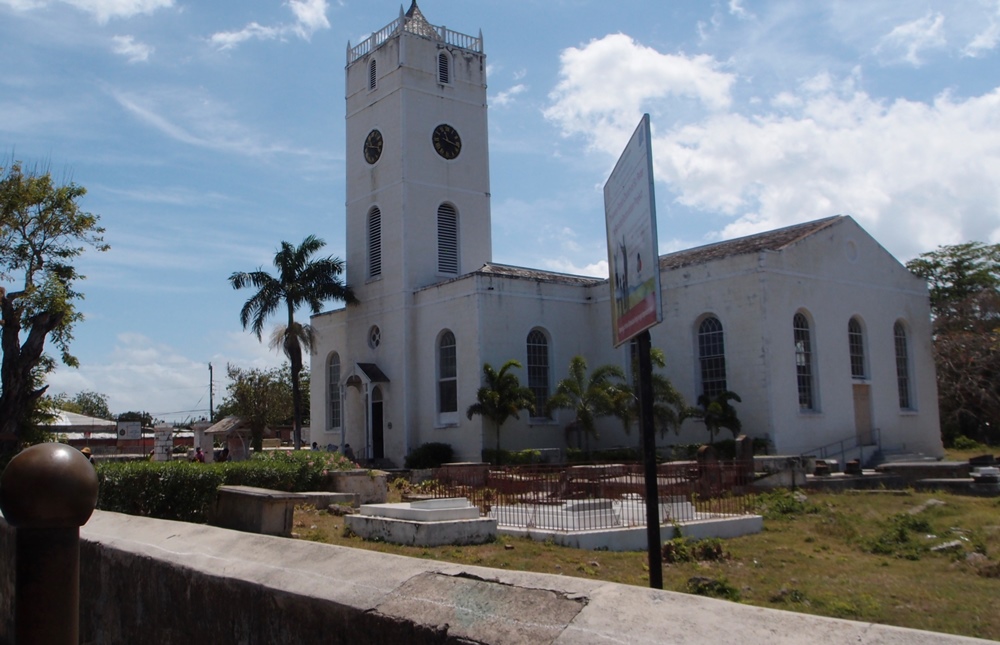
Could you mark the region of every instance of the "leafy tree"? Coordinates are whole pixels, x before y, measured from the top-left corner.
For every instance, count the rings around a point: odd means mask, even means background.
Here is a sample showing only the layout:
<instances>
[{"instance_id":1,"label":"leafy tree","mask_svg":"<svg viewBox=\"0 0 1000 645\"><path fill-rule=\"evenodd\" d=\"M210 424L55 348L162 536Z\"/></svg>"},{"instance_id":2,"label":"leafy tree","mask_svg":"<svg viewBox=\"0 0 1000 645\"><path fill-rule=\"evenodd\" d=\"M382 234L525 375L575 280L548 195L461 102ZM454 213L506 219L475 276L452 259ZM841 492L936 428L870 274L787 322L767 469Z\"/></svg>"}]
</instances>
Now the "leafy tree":
<instances>
[{"instance_id":1,"label":"leafy tree","mask_svg":"<svg viewBox=\"0 0 1000 645\"><path fill-rule=\"evenodd\" d=\"M485 384L477 390L477 402L469 406L466 413L470 421L474 415L479 415L493 422L496 435L496 459L499 460L500 450L500 427L512 416L519 420L519 410L533 411L535 399L531 389L521 385L517 376L509 370L522 367L517 360L511 359L504 363L500 370L496 371L488 362L483 365Z\"/></svg>"},{"instance_id":2,"label":"leafy tree","mask_svg":"<svg viewBox=\"0 0 1000 645\"><path fill-rule=\"evenodd\" d=\"M79 362L69 352L73 326L83 318L74 305L83 295L75 289L75 280L83 279L71 262L89 247L101 252L108 250L98 216L82 210L78 202L87 193L84 188L73 183L58 185L48 171L26 170L16 161L0 169L0 276L8 287L0 287L0 317L3 321L0 342L3 356L0 368L0 451L10 454L15 451L31 424L31 418L46 388L39 376L54 368L55 361L43 353L47 338L58 349L63 363L75 367Z\"/></svg>"},{"instance_id":3,"label":"leafy tree","mask_svg":"<svg viewBox=\"0 0 1000 645\"><path fill-rule=\"evenodd\" d=\"M738 436L742 427L741 421L738 419L736 411L729 401L741 402L740 397L734 392L726 390L714 396L703 394L698 397L697 402L698 407L692 410L691 415L702 420L710 434L710 443L714 444L714 438L718 431L723 428L730 430L734 438Z\"/></svg>"},{"instance_id":4,"label":"leafy tree","mask_svg":"<svg viewBox=\"0 0 1000 645\"><path fill-rule=\"evenodd\" d=\"M245 303L241 311L240 320L245 330L248 326L261 341L265 320L284 307L287 318L279 334L281 346L290 363L293 401L293 428L295 449L301 448L302 406L300 375L303 366L302 349L311 346L312 333L310 326L295 322L294 314L302 305L307 305L313 314L319 313L324 302L331 300L341 300L349 304L356 302L354 292L339 279L344 267L342 260L331 257L312 259L313 255L325 246L325 242L311 234L297 247L283 241L274 258L274 265L278 273L277 278L261 269L251 272L235 272L228 278L234 289L254 288L258 291Z\"/></svg>"},{"instance_id":5,"label":"leafy tree","mask_svg":"<svg viewBox=\"0 0 1000 645\"><path fill-rule=\"evenodd\" d=\"M989 330L995 327L998 321L995 308L980 308L982 295L997 294L1000 287L1000 244L989 245L978 242L968 242L963 244L940 246L934 251L924 253L906 263L907 268L917 276L927 280L930 290L930 303L937 331L961 328L973 331L982 331L984 322Z\"/></svg>"},{"instance_id":6,"label":"leafy tree","mask_svg":"<svg viewBox=\"0 0 1000 645\"><path fill-rule=\"evenodd\" d=\"M217 417L237 416L243 419L249 424L251 431L251 443L254 450L259 452L262 448L263 431L269 426L274 426L285 423L294 416L294 399L289 365L267 370L255 368L244 369L231 365L227 365L227 375L230 381L224 398L217 410Z\"/></svg>"},{"instance_id":7,"label":"leafy tree","mask_svg":"<svg viewBox=\"0 0 1000 645\"><path fill-rule=\"evenodd\" d=\"M114 416L109 409L107 395L91 391L84 391L70 397L63 392L52 398L52 403L56 408L66 411L84 415L95 418L111 420Z\"/></svg>"},{"instance_id":8,"label":"leafy tree","mask_svg":"<svg viewBox=\"0 0 1000 645\"><path fill-rule=\"evenodd\" d=\"M585 359L578 355L571 359L569 367L569 376L559 381L555 393L548 401L548 410L561 409L571 409L575 415L573 420L567 427L567 431L583 432L589 454L589 436L598 437L596 418L619 413L628 407L620 403L623 397L631 398L631 393L625 383L625 374L619 366L605 365L598 367L589 374Z\"/></svg>"},{"instance_id":9,"label":"leafy tree","mask_svg":"<svg viewBox=\"0 0 1000 645\"><path fill-rule=\"evenodd\" d=\"M935 251L924 253L906 264L914 274L928 281L934 329L934 355L936 367L941 424L945 440L950 443L956 436L963 435L982 442L993 443L1000 441L1000 428L996 422L1000 417L1000 363L1000 244L989 245L978 242L968 242L962 244L938 247Z\"/></svg>"}]
</instances>

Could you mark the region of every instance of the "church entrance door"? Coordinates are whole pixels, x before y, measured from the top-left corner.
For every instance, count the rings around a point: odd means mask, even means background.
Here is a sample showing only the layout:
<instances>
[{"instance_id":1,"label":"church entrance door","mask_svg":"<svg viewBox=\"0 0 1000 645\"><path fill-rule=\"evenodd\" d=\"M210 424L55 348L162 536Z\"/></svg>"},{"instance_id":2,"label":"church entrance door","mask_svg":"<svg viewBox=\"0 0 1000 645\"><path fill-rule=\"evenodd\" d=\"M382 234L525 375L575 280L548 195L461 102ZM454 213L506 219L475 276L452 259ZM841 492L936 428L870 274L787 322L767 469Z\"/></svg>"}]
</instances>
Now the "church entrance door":
<instances>
[{"instance_id":1,"label":"church entrance door","mask_svg":"<svg viewBox=\"0 0 1000 645\"><path fill-rule=\"evenodd\" d=\"M384 459L384 454L383 410L383 400L381 388L376 386L372 391L371 406L372 459Z\"/></svg>"},{"instance_id":2,"label":"church entrance door","mask_svg":"<svg viewBox=\"0 0 1000 645\"><path fill-rule=\"evenodd\" d=\"M853 388L854 412L857 438L859 445L869 445L873 444L872 433L871 390L870 384L864 384L854 383Z\"/></svg>"}]
</instances>

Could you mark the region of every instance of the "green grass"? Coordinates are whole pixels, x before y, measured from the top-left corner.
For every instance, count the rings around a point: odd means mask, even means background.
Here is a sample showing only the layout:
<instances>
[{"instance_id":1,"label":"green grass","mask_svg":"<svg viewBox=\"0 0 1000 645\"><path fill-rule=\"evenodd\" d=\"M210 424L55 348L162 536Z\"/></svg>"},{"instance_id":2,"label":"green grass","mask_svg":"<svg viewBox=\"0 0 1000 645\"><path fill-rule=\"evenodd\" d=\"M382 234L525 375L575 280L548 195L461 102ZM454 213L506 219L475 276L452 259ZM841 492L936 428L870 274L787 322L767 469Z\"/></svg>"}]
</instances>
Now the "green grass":
<instances>
[{"instance_id":1,"label":"green grass","mask_svg":"<svg viewBox=\"0 0 1000 645\"><path fill-rule=\"evenodd\" d=\"M758 606L1000 640L1000 613L994 609L1000 590L1000 499L958 496L943 492L875 492L809 494L805 499L785 493L761 497L761 509L766 518L762 533L723 541L721 556L713 547L711 559L663 564L664 589L723 597ZM641 586L649 585L646 552L583 551L530 540L501 536L496 542L477 546L410 547L371 542L344 535L343 518L303 507L296 510L296 534L302 539L457 563L591 578ZM929 547L956 539L960 544L958 551L932 552Z\"/></svg>"}]
</instances>

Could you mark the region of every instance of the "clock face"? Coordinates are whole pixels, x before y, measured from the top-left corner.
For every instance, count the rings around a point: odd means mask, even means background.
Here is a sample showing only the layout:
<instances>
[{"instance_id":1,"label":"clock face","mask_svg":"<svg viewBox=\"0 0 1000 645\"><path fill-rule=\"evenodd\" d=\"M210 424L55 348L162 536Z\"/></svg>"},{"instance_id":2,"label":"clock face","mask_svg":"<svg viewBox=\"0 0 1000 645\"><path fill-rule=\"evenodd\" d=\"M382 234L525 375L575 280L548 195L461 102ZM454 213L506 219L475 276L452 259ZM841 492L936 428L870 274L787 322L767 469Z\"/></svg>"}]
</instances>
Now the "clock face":
<instances>
[{"instance_id":1,"label":"clock face","mask_svg":"<svg viewBox=\"0 0 1000 645\"><path fill-rule=\"evenodd\" d=\"M366 161L370 164L374 164L380 157L383 147L383 137L379 130L373 129L368 135L364 144L364 156Z\"/></svg>"},{"instance_id":2,"label":"clock face","mask_svg":"<svg viewBox=\"0 0 1000 645\"><path fill-rule=\"evenodd\" d=\"M461 150L461 140L459 134L452 126L445 124L441 124L436 127L433 133L432 141L435 149L439 155L446 159L455 159L459 154Z\"/></svg>"}]
</instances>

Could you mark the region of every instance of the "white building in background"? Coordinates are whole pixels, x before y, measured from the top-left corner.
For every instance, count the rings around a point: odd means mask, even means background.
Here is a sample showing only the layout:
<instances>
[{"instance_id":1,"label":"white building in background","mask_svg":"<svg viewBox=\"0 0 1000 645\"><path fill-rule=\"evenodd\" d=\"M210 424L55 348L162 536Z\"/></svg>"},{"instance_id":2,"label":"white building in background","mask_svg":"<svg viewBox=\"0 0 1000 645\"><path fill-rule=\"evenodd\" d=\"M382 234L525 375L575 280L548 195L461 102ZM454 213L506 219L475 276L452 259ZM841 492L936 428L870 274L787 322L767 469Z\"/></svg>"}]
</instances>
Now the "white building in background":
<instances>
[{"instance_id":1,"label":"white building in background","mask_svg":"<svg viewBox=\"0 0 1000 645\"><path fill-rule=\"evenodd\" d=\"M311 439L323 445L350 443L359 457L390 459L399 466L410 450L426 442L451 443L459 460L479 460L482 448L496 445L492 425L478 416L467 420L464 410L476 400L484 362L498 368L512 357L525 366L517 374L542 403L566 374L572 356L583 355L591 367L613 362L627 369L629 347L612 348L610 290L606 280L492 263L484 40L429 24L414 2L406 13L347 52L346 82L347 118L347 278L361 304L312 317L316 337L311 364ZM743 400L735 405L747 435L768 438L778 454L804 453L841 440L871 442L878 436L884 449L942 455L927 288L848 216L829 218L660 257L665 321L651 330L653 346L665 351L668 377L692 405L702 392L735 391ZM551 417L511 419L501 429L504 449L565 447L570 411L557 411ZM625 434L618 420L605 419L597 446L639 445L638 433ZM657 440L662 444L706 441L704 425L688 420L680 436Z\"/></svg>"}]
</instances>

